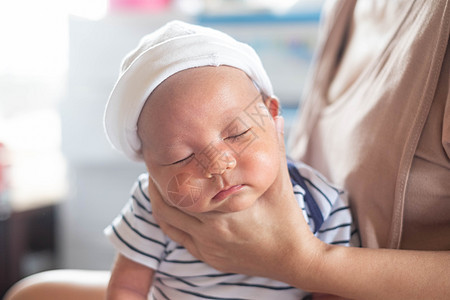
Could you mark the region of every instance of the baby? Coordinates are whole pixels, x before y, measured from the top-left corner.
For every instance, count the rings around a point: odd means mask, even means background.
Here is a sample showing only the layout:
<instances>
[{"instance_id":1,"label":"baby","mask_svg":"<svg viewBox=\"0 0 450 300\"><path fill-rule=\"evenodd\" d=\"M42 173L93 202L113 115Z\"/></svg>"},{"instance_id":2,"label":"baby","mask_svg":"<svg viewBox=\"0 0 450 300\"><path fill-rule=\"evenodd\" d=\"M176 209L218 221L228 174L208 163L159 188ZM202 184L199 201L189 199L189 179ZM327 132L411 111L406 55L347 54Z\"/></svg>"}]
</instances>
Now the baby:
<instances>
[{"instance_id":1,"label":"baby","mask_svg":"<svg viewBox=\"0 0 450 300\"><path fill-rule=\"evenodd\" d=\"M308 294L284 283L265 278L220 272L193 257L185 248L171 240L163 233L152 215L151 202L147 191L150 179L166 202L187 213L218 214L239 212L250 207L274 184L280 167L279 140L276 127L280 102L274 97L270 81L257 55L252 48L219 31L174 20L142 39L139 46L124 59L119 79L112 92L105 111L105 126L108 138L112 145L131 159L145 162L148 172L140 176L133 188L131 197L122 211L105 232L119 253L112 272L108 293L109 298L144 299L299 299ZM354 229L349 208L343 193L329 184L316 171L301 163L288 162L295 197L312 231L324 242L349 245Z\"/></svg>"}]
</instances>

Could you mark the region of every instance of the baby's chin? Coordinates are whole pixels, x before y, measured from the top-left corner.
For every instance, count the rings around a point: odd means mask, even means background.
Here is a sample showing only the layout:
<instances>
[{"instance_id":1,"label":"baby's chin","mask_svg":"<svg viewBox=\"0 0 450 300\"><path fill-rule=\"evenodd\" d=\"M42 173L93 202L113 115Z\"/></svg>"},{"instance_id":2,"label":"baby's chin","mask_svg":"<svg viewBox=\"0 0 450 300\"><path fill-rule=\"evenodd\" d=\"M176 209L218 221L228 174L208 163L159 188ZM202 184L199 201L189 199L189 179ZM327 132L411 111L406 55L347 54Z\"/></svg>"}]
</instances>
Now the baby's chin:
<instances>
[{"instance_id":1,"label":"baby's chin","mask_svg":"<svg viewBox=\"0 0 450 300\"><path fill-rule=\"evenodd\" d=\"M253 205L256 202L257 198L252 195L248 195L244 196L240 195L235 195L237 196L233 196L223 201L225 202L214 211L216 211L224 213L229 213L242 211L247 209Z\"/></svg>"},{"instance_id":2,"label":"baby's chin","mask_svg":"<svg viewBox=\"0 0 450 300\"><path fill-rule=\"evenodd\" d=\"M230 213L242 211L247 209L253 205L258 198L252 195L247 195L233 195L219 202L214 201L216 200L211 199L203 201L204 205L202 205L199 203L190 207L179 207L181 210L192 213Z\"/></svg>"}]
</instances>

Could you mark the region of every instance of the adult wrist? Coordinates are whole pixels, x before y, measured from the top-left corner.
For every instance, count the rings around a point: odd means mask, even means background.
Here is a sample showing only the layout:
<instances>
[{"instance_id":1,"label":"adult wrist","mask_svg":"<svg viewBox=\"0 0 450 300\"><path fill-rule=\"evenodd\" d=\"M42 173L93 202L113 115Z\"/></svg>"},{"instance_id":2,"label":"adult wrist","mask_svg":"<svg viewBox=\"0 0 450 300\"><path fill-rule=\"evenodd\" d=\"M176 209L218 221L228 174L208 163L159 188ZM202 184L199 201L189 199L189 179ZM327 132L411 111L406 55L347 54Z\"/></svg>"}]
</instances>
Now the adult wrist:
<instances>
[{"instance_id":1,"label":"adult wrist","mask_svg":"<svg viewBox=\"0 0 450 300\"><path fill-rule=\"evenodd\" d=\"M290 252L289 259L285 259L284 269L277 280L285 282L297 288L310 292L322 292L321 272L325 268L324 264L327 261L326 256L329 250L329 245L323 242L311 234L310 238L301 240L301 242L294 243L293 248Z\"/></svg>"}]
</instances>

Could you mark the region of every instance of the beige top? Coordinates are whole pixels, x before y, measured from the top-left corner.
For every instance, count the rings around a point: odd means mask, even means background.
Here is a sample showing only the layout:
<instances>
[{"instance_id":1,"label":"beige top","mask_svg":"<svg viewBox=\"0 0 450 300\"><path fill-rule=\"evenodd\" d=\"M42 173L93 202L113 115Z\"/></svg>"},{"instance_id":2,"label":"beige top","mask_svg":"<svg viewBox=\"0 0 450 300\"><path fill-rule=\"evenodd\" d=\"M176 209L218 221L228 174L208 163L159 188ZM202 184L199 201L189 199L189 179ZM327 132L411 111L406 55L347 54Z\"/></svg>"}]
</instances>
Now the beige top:
<instances>
[{"instance_id":1,"label":"beige top","mask_svg":"<svg viewBox=\"0 0 450 300\"><path fill-rule=\"evenodd\" d=\"M450 249L450 51L449 47L450 15L450 5L448 0L399 0L395 1L383 0L334 1L327 5L319 39L319 49L309 86L305 93L298 123L294 125L288 142L288 152L291 157L302 160L316 168L332 180L348 190L354 212L357 217L364 246L417 249Z\"/></svg>"}]
</instances>

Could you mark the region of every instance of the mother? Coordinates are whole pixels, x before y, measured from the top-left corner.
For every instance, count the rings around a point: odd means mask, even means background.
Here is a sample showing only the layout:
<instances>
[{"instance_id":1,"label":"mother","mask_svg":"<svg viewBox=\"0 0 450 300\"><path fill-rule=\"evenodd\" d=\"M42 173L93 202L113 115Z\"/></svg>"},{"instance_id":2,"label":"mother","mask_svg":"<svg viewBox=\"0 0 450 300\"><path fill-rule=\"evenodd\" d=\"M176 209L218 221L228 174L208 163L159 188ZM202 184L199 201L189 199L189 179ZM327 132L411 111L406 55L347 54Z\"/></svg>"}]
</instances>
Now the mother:
<instances>
[{"instance_id":1,"label":"mother","mask_svg":"<svg viewBox=\"0 0 450 300\"><path fill-rule=\"evenodd\" d=\"M318 169L333 181L345 187L349 192L354 212L357 217L364 248L349 248L325 245L306 232L289 205L278 199L264 199L249 211L243 224L230 215L213 220L183 214L159 201L154 201L154 209L164 229L172 238L185 245L194 255L221 270L270 277L306 290L360 299L439 299L450 298L450 54L449 44L450 20L450 5L448 0L419 1L402 0L352 1L329 2L325 7L318 54L299 120L295 125L288 144L289 154L295 159L300 159Z\"/></svg>"}]
</instances>

